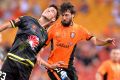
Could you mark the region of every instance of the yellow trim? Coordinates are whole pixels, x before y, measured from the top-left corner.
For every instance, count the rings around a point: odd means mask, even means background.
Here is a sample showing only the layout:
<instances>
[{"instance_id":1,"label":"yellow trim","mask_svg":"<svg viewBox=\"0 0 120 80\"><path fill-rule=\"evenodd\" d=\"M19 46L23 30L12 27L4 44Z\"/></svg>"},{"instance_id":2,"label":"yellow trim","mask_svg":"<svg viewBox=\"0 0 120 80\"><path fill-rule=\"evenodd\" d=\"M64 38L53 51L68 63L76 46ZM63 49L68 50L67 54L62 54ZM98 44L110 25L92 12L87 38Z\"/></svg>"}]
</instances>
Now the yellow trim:
<instances>
[{"instance_id":1,"label":"yellow trim","mask_svg":"<svg viewBox=\"0 0 120 80\"><path fill-rule=\"evenodd\" d=\"M11 57L8 58L15 61L16 61L25 65L27 66L29 65L25 63L15 59Z\"/></svg>"},{"instance_id":2,"label":"yellow trim","mask_svg":"<svg viewBox=\"0 0 120 80\"><path fill-rule=\"evenodd\" d=\"M33 66L31 67L34 67L34 63L32 62L28 59L25 60Z\"/></svg>"},{"instance_id":3,"label":"yellow trim","mask_svg":"<svg viewBox=\"0 0 120 80\"><path fill-rule=\"evenodd\" d=\"M15 28L15 26L12 20L10 21L11 23L13 28Z\"/></svg>"},{"instance_id":4,"label":"yellow trim","mask_svg":"<svg viewBox=\"0 0 120 80\"><path fill-rule=\"evenodd\" d=\"M26 62L28 62L31 66L34 67L34 63L29 60L29 59L25 59L11 53L8 53L8 57L11 58L11 59L19 62L25 64L27 63L21 62L25 60ZM12 57L9 57L9 56L12 56ZM16 60L16 59L19 59L19 60ZM12 57L14 57L13 59ZM14 59L15 57L16 59ZM27 65L28 65L28 64Z\"/></svg>"}]
</instances>

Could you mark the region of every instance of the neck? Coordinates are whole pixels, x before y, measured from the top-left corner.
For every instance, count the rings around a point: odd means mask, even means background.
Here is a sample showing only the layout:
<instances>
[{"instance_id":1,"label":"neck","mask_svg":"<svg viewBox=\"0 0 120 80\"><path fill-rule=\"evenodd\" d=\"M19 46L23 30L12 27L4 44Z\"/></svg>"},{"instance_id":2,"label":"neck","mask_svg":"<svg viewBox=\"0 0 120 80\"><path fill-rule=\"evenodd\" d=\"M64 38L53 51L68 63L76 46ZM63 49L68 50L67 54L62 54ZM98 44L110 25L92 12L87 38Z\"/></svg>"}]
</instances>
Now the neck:
<instances>
[{"instance_id":1,"label":"neck","mask_svg":"<svg viewBox=\"0 0 120 80\"><path fill-rule=\"evenodd\" d=\"M52 21L50 21L44 17L40 17L39 22L39 23L42 27L46 29L51 22Z\"/></svg>"}]
</instances>

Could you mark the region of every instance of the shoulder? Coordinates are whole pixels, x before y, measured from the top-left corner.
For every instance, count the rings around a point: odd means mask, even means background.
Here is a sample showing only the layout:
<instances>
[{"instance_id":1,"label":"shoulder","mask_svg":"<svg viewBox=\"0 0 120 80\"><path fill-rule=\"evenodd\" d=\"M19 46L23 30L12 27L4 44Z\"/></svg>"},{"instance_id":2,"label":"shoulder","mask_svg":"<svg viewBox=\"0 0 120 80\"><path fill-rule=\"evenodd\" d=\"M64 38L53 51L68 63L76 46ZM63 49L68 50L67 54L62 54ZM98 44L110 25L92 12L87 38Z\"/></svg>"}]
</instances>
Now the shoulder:
<instances>
[{"instance_id":1,"label":"shoulder","mask_svg":"<svg viewBox=\"0 0 120 80\"><path fill-rule=\"evenodd\" d=\"M55 21L53 25L50 26L58 27L61 26L61 22L60 21L56 21L56 23Z\"/></svg>"},{"instance_id":2,"label":"shoulder","mask_svg":"<svg viewBox=\"0 0 120 80\"><path fill-rule=\"evenodd\" d=\"M28 16L20 16L20 18L32 18L34 17Z\"/></svg>"},{"instance_id":3,"label":"shoulder","mask_svg":"<svg viewBox=\"0 0 120 80\"><path fill-rule=\"evenodd\" d=\"M55 21L57 22L53 22L55 23L51 25L48 29L48 31L51 30L56 30L61 27L61 23L59 21Z\"/></svg>"},{"instance_id":4,"label":"shoulder","mask_svg":"<svg viewBox=\"0 0 120 80\"><path fill-rule=\"evenodd\" d=\"M74 29L75 28L79 30L86 30L83 26L78 24L74 23L73 27L74 25Z\"/></svg>"},{"instance_id":5,"label":"shoulder","mask_svg":"<svg viewBox=\"0 0 120 80\"><path fill-rule=\"evenodd\" d=\"M81 25L77 24L74 24L74 29L75 29L80 32L84 33L88 32L86 33L89 33L87 29Z\"/></svg>"},{"instance_id":6,"label":"shoulder","mask_svg":"<svg viewBox=\"0 0 120 80\"><path fill-rule=\"evenodd\" d=\"M109 65L110 67L111 61L112 60L107 60L103 62L102 65L106 66Z\"/></svg>"},{"instance_id":7,"label":"shoulder","mask_svg":"<svg viewBox=\"0 0 120 80\"><path fill-rule=\"evenodd\" d=\"M20 16L19 18L22 20L38 20L34 18L35 17L29 16Z\"/></svg>"}]
</instances>

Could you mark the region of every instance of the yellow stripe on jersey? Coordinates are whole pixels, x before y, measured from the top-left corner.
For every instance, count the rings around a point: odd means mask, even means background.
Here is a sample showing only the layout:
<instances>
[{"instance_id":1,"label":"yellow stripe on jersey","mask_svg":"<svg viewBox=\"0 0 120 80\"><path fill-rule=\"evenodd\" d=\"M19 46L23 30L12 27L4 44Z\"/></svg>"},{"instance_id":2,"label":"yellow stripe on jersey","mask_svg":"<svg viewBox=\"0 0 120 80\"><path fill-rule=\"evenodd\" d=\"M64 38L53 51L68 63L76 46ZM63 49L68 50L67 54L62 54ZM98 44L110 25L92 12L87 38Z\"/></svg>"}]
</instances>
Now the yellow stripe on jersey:
<instances>
[{"instance_id":1,"label":"yellow stripe on jersey","mask_svg":"<svg viewBox=\"0 0 120 80\"><path fill-rule=\"evenodd\" d=\"M13 28L15 28L15 25L13 21L11 19L10 22Z\"/></svg>"},{"instance_id":2,"label":"yellow stripe on jersey","mask_svg":"<svg viewBox=\"0 0 120 80\"><path fill-rule=\"evenodd\" d=\"M21 63L27 66L29 66L29 64L33 67L34 67L34 63L29 60L30 59L25 59L11 53L8 53L8 58Z\"/></svg>"},{"instance_id":3,"label":"yellow stripe on jersey","mask_svg":"<svg viewBox=\"0 0 120 80\"><path fill-rule=\"evenodd\" d=\"M11 57L8 58L15 61L16 61L25 65L27 66L29 65L25 63L15 59Z\"/></svg>"}]
</instances>

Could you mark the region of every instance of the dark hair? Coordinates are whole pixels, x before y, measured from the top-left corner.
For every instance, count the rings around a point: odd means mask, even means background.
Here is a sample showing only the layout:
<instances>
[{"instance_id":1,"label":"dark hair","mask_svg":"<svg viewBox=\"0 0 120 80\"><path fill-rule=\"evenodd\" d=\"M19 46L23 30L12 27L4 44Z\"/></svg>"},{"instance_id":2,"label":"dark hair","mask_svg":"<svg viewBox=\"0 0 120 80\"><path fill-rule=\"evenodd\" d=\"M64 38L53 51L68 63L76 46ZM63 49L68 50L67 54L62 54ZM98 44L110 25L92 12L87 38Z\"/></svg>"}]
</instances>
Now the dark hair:
<instances>
[{"instance_id":1,"label":"dark hair","mask_svg":"<svg viewBox=\"0 0 120 80\"><path fill-rule=\"evenodd\" d=\"M57 12L56 17L56 21L59 17L59 11L58 7L54 4L53 4L48 7L52 7L55 8Z\"/></svg>"},{"instance_id":2,"label":"dark hair","mask_svg":"<svg viewBox=\"0 0 120 80\"><path fill-rule=\"evenodd\" d=\"M70 2L66 2L62 4L61 4L60 8L60 12L61 14L67 11L68 10L72 13L70 14L75 14L76 12L74 7Z\"/></svg>"}]
</instances>

